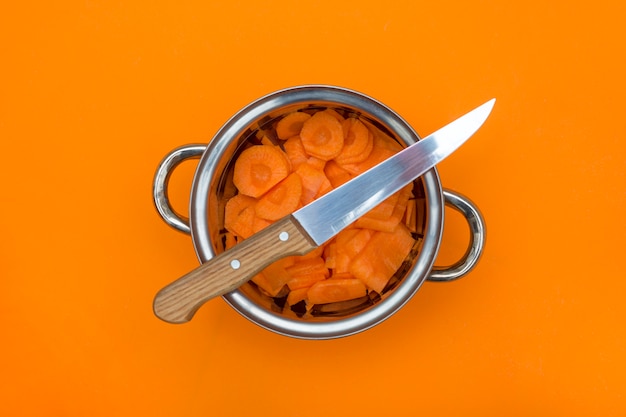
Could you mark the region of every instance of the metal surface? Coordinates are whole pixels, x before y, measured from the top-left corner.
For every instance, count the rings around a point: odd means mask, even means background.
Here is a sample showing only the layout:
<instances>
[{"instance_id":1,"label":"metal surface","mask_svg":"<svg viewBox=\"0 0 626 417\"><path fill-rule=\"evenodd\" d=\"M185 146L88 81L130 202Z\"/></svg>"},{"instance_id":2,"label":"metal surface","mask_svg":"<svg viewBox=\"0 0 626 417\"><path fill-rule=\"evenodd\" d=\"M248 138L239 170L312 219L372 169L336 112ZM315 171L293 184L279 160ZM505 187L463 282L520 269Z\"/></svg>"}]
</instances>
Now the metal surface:
<instances>
[{"instance_id":1,"label":"metal surface","mask_svg":"<svg viewBox=\"0 0 626 417\"><path fill-rule=\"evenodd\" d=\"M496 100L492 99L420 141L410 146L350 181L295 212L293 215L317 245L321 245L384 200L440 162L456 150L480 128L490 113Z\"/></svg>"},{"instance_id":2,"label":"metal surface","mask_svg":"<svg viewBox=\"0 0 626 417\"><path fill-rule=\"evenodd\" d=\"M199 159L206 149L206 145L196 144L190 144L182 146L171 151L161 162L156 171L153 183L153 200L158 212L166 223L177 230L190 235L189 219L185 216L175 211L171 206L168 195L168 185L170 177L174 169L180 164L186 160L191 159Z\"/></svg>"},{"instance_id":3,"label":"metal surface","mask_svg":"<svg viewBox=\"0 0 626 417\"><path fill-rule=\"evenodd\" d=\"M485 222L480 212L474 204L466 197L458 193L448 190L443 190L443 193L446 205L461 213L467 221L470 231L468 247L464 255L458 261L451 265L447 266L434 266L427 279L428 281L445 282L455 280L462 277L471 271L477 263L483 252L486 239L486 227Z\"/></svg>"}]
</instances>

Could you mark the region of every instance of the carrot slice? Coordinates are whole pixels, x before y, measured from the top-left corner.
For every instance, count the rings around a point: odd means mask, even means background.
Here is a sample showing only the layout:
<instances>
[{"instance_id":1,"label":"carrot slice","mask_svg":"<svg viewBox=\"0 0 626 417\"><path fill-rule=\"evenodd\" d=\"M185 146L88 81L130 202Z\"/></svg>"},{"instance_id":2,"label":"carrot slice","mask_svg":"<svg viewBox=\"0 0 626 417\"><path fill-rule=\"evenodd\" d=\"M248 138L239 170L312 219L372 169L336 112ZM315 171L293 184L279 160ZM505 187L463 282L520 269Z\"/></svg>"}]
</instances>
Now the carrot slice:
<instances>
[{"instance_id":1,"label":"carrot slice","mask_svg":"<svg viewBox=\"0 0 626 417\"><path fill-rule=\"evenodd\" d=\"M329 272L328 268L326 268L324 259L318 256L319 257L311 258L307 259L297 258L294 264L286 268L291 277L302 275L315 274L319 273L325 276L329 276Z\"/></svg>"},{"instance_id":2,"label":"carrot slice","mask_svg":"<svg viewBox=\"0 0 626 417\"><path fill-rule=\"evenodd\" d=\"M363 282L357 279L328 279L330 280L319 281L312 285L308 291L307 296L310 303L315 304L323 304L349 300L361 297L367 295L367 289Z\"/></svg>"},{"instance_id":3,"label":"carrot slice","mask_svg":"<svg viewBox=\"0 0 626 417\"><path fill-rule=\"evenodd\" d=\"M280 289L274 290L267 278L266 275L261 272L252 277L251 281L255 283L267 296L273 297L277 295Z\"/></svg>"},{"instance_id":4,"label":"carrot slice","mask_svg":"<svg viewBox=\"0 0 626 417\"><path fill-rule=\"evenodd\" d=\"M255 209L255 215L252 221L252 232L255 233L259 232L273 223L273 221L259 217L256 213L256 206Z\"/></svg>"},{"instance_id":5,"label":"carrot slice","mask_svg":"<svg viewBox=\"0 0 626 417\"><path fill-rule=\"evenodd\" d=\"M340 164L348 164L359 163L366 159L372 151L374 143L374 136L361 121L355 118L349 118L344 121L342 125L344 136L344 145L340 153L334 159Z\"/></svg>"},{"instance_id":6,"label":"carrot slice","mask_svg":"<svg viewBox=\"0 0 626 417\"><path fill-rule=\"evenodd\" d=\"M356 163L350 163L340 164L342 168L351 173L357 175L364 172L372 167L394 155L398 151L390 145L389 141L385 140L378 136L374 135L373 142L373 147L368 156L368 157L361 161Z\"/></svg>"},{"instance_id":7,"label":"carrot slice","mask_svg":"<svg viewBox=\"0 0 626 417\"><path fill-rule=\"evenodd\" d=\"M251 197L242 194L238 194L228 200L225 206L224 226L227 230L235 235L245 239L253 234L253 223L256 216L255 211L255 207L257 200Z\"/></svg>"},{"instance_id":8,"label":"carrot slice","mask_svg":"<svg viewBox=\"0 0 626 417\"><path fill-rule=\"evenodd\" d=\"M296 135L291 137L284 142L283 147L287 156L290 161L292 170L297 169L299 165L308 161L309 157L305 150L300 137Z\"/></svg>"},{"instance_id":9,"label":"carrot slice","mask_svg":"<svg viewBox=\"0 0 626 417\"><path fill-rule=\"evenodd\" d=\"M324 170L325 165L327 161L314 157L315 156L311 156L307 158L307 163L313 167L320 170Z\"/></svg>"},{"instance_id":10,"label":"carrot slice","mask_svg":"<svg viewBox=\"0 0 626 417\"><path fill-rule=\"evenodd\" d=\"M291 290L287 297L287 304L291 305L292 306L301 301L306 299L308 290L308 287L304 287L306 288L303 288Z\"/></svg>"},{"instance_id":11,"label":"carrot slice","mask_svg":"<svg viewBox=\"0 0 626 417\"><path fill-rule=\"evenodd\" d=\"M398 203L400 196L400 190L386 199L364 215L368 217L368 218L384 220L388 219L393 213L394 209Z\"/></svg>"},{"instance_id":12,"label":"carrot slice","mask_svg":"<svg viewBox=\"0 0 626 417\"><path fill-rule=\"evenodd\" d=\"M336 188L353 178L353 175L344 169L336 162L336 161L332 160L327 162L324 168L324 171L332 186Z\"/></svg>"},{"instance_id":13,"label":"carrot slice","mask_svg":"<svg viewBox=\"0 0 626 417\"><path fill-rule=\"evenodd\" d=\"M339 248L343 248L347 246L349 241L352 240L359 232L361 230L353 227L349 227L339 232L335 237L335 242L338 247L339 252L342 252Z\"/></svg>"},{"instance_id":14,"label":"carrot slice","mask_svg":"<svg viewBox=\"0 0 626 417\"><path fill-rule=\"evenodd\" d=\"M294 258L294 262L292 263L295 263L300 260L304 260L321 257L323 256L326 244L322 244L324 245L319 246L311 251L304 255L296 256L292 257Z\"/></svg>"},{"instance_id":15,"label":"carrot slice","mask_svg":"<svg viewBox=\"0 0 626 417\"><path fill-rule=\"evenodd\" d=\"M344 252L338 251L335 258L335 265L333 270L333 274L341 274L350 272L350 265L353 259L349 255Z\"/></svg>"},{"instance_id":16,"label":"carrot slice","mask_svg":"<svg viewBox=\"0 0 626 417\"><path fill-rule=\"evenodd\" d=\"M334 273L328 278L331 279L355 279L355 277L349 272L343 272L341 273Z\"/></svg>"},{"instance_id":17,"label":"carrot slice","mask_svg":"<svg viewBox=\"0 0 626 417\"><path fill-rule=\"evenodd\" d=\"M345 235L337 240L337 252L335 273L340 274L350 272L350 265L355 256L363 250L372 236L373 232L367 229L354 229L355 232L350 234L348 238L345 238Z\"/></svg>"},{"instance_id":18,"label":"carrot slice","mask_svg":"<svg viewBox=\"0 0 626 417\"><path fill-rule=\"evenodd\" d=\"M257 198L261 196L285 178L290 172L290 164L289 160L283 151L278 147L270 145L257 145L245 149L236 160L234 170L233 182L241 194Z\"/></svg>"},{"instance_id":19,"label":"carrot slice","mask_svg":"<svg viewBox=\"0 0 626 417\"><path fill-rule=\"evenodd\" d=\"M336 119L342 124L345 119L338 111L332 108L328 108L320 112L328 114L332 116Z\"/></svg>"},{"instance_id":20,"label":"carrot slice","mask_svg":"<svg viewBox=\"0 0 626 417\"><path fill-rule=\"evenodd\" d=\"M345 249L352 245L350 243L359 233L361 229L349 228L340 232L335 238L333 242L336 247L335 252L334 261L333 274L341 274L349 271L349 266L352 259L353 255ZM362 239L365 236L361 236Z\"/></svg>"},{"instance_id":21,"label":"carrot slice","mask_svg":"<svg viewBox=\"0 0 626 417\"><path fill-rule=\"evenodd\" d=\"M337 156L341 151L343 146L344 140L343 130L341 124L336 118L329 114L324 112L318 112L305 122L300 133L301 140L307 153L320 159L327 161Z\"/></svg>"},{"instance_id":22,"label":"carrot slice","mask_svg":"<svg viewBox=\"0 0 626 417\"><path fill-rule=\"evenodd\" d=\"M349 257L353 257L360 253L367 244L373 234L372 230L366 229L355 229L356 231L352 238L342 243L339 249L345 252Z\"/></svg>"},{"instance_id":23,"label":"carrot slice","mask_svg":"<svg viewBox=\"0 0 626 417\"><path fill-rule=\"evenodd\" d=\"M326 276L322 273L312 273L308 274L292 276L287 282L287 284L290 290L294 290L298 289L311 287L315 283L326 279Z\"/></svg>"},{"instance_id":24,"label":"carrot slice","mask_svg":"<svg viewBox=\"0 0 626 417\"><path fill-rule=\"evenodd\" d=\"M399 224L393 232L376 232L371 238L363 250L355 257L350 266L350 271L355 277L363 282L368 287L381 294L389 280L399 268L408 255L415 241L411 235L409 230L403 224Z\"/></svg>"},{"instance_id":25,"label":"carrot slice","mask_svg":"<svg viewBox=\"0 0 626 417\"><path fill-rule=\"evenodd\" d=\"M292 257L288 257L279 260L271 264L253 278L251 280L272 297L276 296L283 288L291 277L289 273L286 271L286 267L290 266L294 262Z\"/></svg>"},{"instance_id":26,"label":"carrot slice","mask_svg":"<svg viewBox=\"0 0 626 417\"><path fill-rule=\"evenodd\" d=\"M263 135L262 139L261 140L261 144L271 146L275 146L275 144L272 140L268 135Z\"/></svg>"},{"instance_id":27,"label":"carrot slice","mask_svg":"<svg viewBox=\"0 0 626 417\"><path fill-rule=\"evenodd\" d=\"M305 121L312 117L308 114L303 112L294 112L288 114L279 121L276 125L276 133L279 138L284 140L299 134Z\"/></svg>"},{"instance_id":28,"label":"carrot slice","mask_svg":"<svg viewBox=\"0 0 626 417\"><path fill-rule=\"evenodd\" d=\"M357 220L355 224L359 227L370 229L375 231L386 232L390 232L394 230L396 226L400 223L402 219L404 214L405 208L400 206L396 206L391 216L386 219L374 218L364 216Z\"/></svg>"},{"instance_id":29,"label":"carrot slice","mask_svg":"<svg viewBox=\"0 0 626 417\"><path fill-rule=\"evenodd\" d=\"M299 207L303 188L301 178L297 173L292 173L266 193L261 197L255 207L256 215L263 219L270 220L277 220L293 212Z\"/></svg>"},{"instance_id":30,"label":"carrot slice","mask_svg":"<svg viewBox=\"0 0 626 417\"><path fill-rule=\"evenodd\" d=\"M396 153L403 149L403 146L397 141L388 135L384 133L370 122L364 119L361 119L362 121L368 128L373 135L375 140L379 146L382 146Z\"/></svg>"},{"instance_id":31,"label":"carrot slice","mask_svg":"<svg viewBox=\"0 0 626 417\"><path fill-rule=\"evenodd\" d=\"M276 284L271 278L271 276L263 272L261 272L253 277L251 280L264 292L270 297L274 297L278 295L281 291L285 285L277 286Z\"/></svg>"},{"instance_id":32,"label":"carrot slice","mask_svg":"<svg viewBox=\"0 0 626 417\"><path fill-rule=\"evenodd\" d=\"M395 194L397 194L396 203L388 217L382 216L382 210L378 211L374 210L373 216L370 211L360 218L355 222L355 226L374 230L378 231L389 232L393 231L402 220L404 218L409 198L412 194L412 184L409 184ZM388 210L388 206L386 206L384 210Z\"/></svg>"},{"instance_id":33,"label":"carrot slice","mask_svg":"<svg viewBox=\"0 0 626 417\"><path fill-rule=\"evenodd\" d=\"M299 165L295 172L301 179L302 183L302 192L300 197L303 205L307 204L314 200L322 186L327 182L329 183L328 179L323 171L307 163Z\"/></svg>"},{"instance_id":34,"label":"carrot slice","mask_svg":"<svg viewBox=\"0 0 626 417\"><path fill-rule=\"evenodd\" d=\"M337 245L335 241L331 240L330 242L326 244L324 250L323 257L325 261L325 266L329 269L333 270L336 266L337 249Z\"/></svg>"},{"instance_id":35,"label":"carrot slice","mask_svg":"<svg viewBox=\"0 0 626 417\"><path fill-rule=\"evenodd\" d=\"M316 195L315 195L314 199L316 199L333 190L334 188L326 176L324 176L324 177Z\"/></svg>"}]
</instances>

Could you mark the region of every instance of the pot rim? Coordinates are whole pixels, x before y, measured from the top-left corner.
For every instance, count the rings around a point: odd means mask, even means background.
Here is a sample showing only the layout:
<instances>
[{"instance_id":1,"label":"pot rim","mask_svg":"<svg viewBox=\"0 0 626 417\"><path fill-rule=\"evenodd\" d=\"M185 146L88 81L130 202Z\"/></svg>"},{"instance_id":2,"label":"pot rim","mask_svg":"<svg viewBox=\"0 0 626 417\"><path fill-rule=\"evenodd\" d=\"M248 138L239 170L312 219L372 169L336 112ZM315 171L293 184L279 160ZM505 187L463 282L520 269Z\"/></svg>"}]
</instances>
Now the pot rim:
<instances>
[{"instance_id":1,"label":"pot rim","mask_svg":"<svg viewBox=\"0 0 626 417\"><path fill-rule=\"evenodd\" d=\"M189 220L193 245L200 262L205 262L216 255L209 232L208 213L210 186L214 175L219 175L216 168L232 140L236 140L254 122L283 107L313 102L352 107L362 111L380 122L393 132L408 146L420 139L418 135L406 121L384 104L366 95L346 88L326 85L304 85L284 89L271 93L252 102L229 119L215 135L202 155L194 176L189 206ZM303 339L329 339L347 336L364 331L380 323L392 315L411 299L426 279L433 266L440 245L443 226L444 196L437 169L433 167L422 176L428 211L423 243L415 262L401 283L380 301L365 311L343 318L331 321L308 321L292 319L267 310L255 303L238 289L221 297L236 311L259 326L282 335Z\"/></svg>"}]
</instances>

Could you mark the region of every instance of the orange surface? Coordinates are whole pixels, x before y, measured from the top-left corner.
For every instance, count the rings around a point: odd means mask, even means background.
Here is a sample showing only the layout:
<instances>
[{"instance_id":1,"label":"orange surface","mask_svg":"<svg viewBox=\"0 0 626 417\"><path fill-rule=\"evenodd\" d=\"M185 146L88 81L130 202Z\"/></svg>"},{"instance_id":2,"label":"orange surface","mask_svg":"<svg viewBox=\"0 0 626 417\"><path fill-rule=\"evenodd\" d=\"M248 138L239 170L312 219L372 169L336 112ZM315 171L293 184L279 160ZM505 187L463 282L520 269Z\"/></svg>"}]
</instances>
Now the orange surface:
<instances>
[{"instance_id":1,"label":"orange surface","mask_svg":"<svg viewBox=\"0 0 626 417\"><path fill-rule=\"evenodd\" d=\"M242 2L62 1L52 2L5 2L0 13L0 138L2 142L0 239L0 415L5 416L333 416L424 415L447 416L626 416L626 284L623 259L626 246L626 170L624 28L625 6L619 1L571 2L449 2L397 1ZM189 237L165 226L150 201L154 167L171 148L190 142L206 142L231 115L257 97L287 86L321 82L359 90L389 104L424 135L493 96L499 99L491 118L473 139L439 167L444 186L468 194L481 208L489 225L485 255L470 276L449 284L427 283L401 311L374 329L349 338L319 342L295 340L270 333L243 319L220 299L208 303L188 325L168 325L153 317L151 299L159 288L198 264ZM451 213L439 262L449 261L462 252L468 235L462 221ZM171 182L175 205L184 208L194 165L184 165Z\"/></svg>"}]
</instances>

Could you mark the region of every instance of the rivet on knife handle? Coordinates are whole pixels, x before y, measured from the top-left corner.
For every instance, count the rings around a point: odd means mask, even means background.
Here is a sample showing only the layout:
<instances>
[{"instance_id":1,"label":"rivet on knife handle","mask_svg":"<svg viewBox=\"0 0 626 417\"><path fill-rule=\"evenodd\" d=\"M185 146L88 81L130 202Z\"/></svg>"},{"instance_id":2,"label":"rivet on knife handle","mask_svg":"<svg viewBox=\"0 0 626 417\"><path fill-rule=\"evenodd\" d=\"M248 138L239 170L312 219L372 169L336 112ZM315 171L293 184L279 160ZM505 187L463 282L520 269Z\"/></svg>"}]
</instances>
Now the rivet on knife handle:
<instances>
[{"instance_id":1,"label":"rivet on knife handle","mask_svg":"<svg viewBox=\"0 0 626 417\"><path fill-rule=\"evenodd\" d=\"M185 323L191 319L199 307L209 300L235 290L271 263L283 257L294 255L303 255L313 250L316 246L300 228L297 221L291 216L287 216L271 225L262 231L243 241L229 250L218 255L159 291L154 300L154 313L163 320L173 323Z\"/></svg>"}]
</instances>

